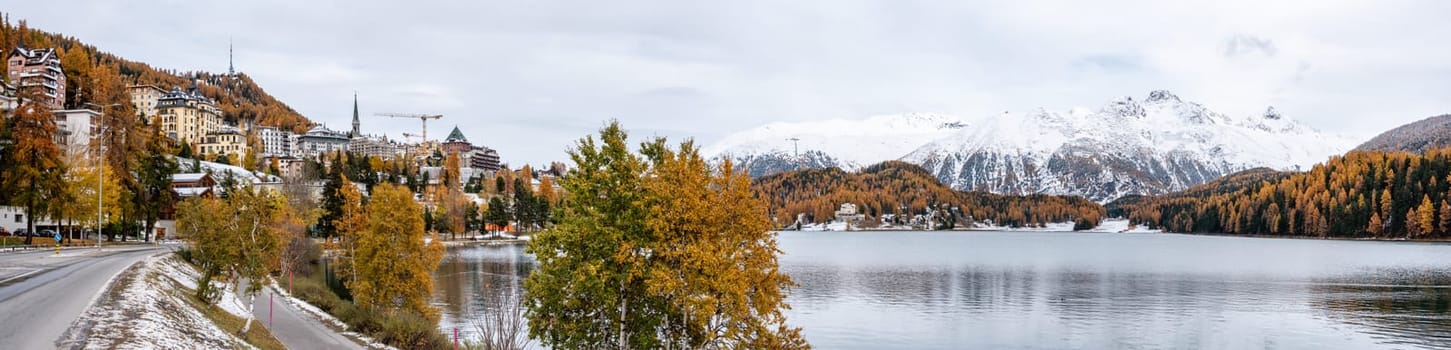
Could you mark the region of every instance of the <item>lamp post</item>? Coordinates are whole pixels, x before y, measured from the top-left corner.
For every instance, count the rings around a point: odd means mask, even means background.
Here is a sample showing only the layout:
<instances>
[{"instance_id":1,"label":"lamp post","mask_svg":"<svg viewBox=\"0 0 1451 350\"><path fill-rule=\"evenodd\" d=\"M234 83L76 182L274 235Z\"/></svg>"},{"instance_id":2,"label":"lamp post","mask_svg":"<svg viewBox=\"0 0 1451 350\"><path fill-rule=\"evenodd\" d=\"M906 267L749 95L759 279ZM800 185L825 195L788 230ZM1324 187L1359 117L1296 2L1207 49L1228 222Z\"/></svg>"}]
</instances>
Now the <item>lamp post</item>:
<instances>
[{"instance_id":1,"label":"lamp post","mask_svg":"<svg viewBox=\"0 0 1451 350\"><path fill-rule=\"evenodd\" d=\"M96 246L100 251L101 247L101 239L103 235L103 222L104 216L103 212L104 170L104 132L105 128L104 123L105 113L107 108L121 105L116 103L101 105L87 102L86 105L101 107L101 111L98 124L97 143L98 155L97 159L98 171L97 175L98 181L97 204L97 215Z\"/></svg>"}]
</instances>

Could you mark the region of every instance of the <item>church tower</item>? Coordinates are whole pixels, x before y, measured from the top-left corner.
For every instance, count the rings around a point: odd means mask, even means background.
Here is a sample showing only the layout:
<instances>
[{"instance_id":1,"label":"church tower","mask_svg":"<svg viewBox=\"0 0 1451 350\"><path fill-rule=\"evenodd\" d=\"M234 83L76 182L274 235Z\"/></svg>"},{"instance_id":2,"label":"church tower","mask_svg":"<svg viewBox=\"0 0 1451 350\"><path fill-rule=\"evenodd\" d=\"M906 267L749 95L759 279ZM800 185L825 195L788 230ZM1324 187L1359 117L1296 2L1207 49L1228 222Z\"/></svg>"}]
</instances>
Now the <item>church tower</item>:
<instances>
[{"instance_id":1,"label":"church tower","mask_svg":"<svg viewBox=\"0 0 1451 350\"><path fill-rule=\"evenodd\" d=\"M356 92L355 91L354 98L352 129L350 136L352 138L362 137L360 130L360 123Z\"/></svg>"}]
</instances>

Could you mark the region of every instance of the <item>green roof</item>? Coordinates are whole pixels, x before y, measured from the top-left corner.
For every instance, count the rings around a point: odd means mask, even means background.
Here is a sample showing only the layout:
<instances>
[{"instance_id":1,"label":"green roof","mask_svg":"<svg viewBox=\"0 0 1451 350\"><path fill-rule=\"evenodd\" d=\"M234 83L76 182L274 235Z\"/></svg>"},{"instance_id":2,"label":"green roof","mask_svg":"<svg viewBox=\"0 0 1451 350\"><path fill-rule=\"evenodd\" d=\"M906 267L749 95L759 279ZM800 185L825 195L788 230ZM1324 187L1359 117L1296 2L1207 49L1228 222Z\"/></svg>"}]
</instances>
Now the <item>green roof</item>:
<instances>
[{"instance_id":1,"label":"green roof","mask_svg":"<svg viewBox=\"0 0 1451 350\"><path fill-rule=\"evenodd\" d=\"M469 142L456 125L452 131L445 140L445 142Z\"/></svg>"}]
</instances>

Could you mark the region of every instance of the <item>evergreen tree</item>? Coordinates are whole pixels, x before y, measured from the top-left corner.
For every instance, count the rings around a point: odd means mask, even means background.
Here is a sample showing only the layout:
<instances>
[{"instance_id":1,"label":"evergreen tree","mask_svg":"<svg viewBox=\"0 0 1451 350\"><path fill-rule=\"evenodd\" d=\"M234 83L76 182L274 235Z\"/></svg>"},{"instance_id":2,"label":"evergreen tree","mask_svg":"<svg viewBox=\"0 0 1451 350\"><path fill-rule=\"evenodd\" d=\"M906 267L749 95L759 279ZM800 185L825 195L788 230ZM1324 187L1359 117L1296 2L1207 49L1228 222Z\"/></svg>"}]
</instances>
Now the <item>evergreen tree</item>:
<instances>
[{"instance_id":1,"label":"evergreen tree","mask_svg":"<svg viewBox=\"0 0 1451 350\"><path fill-rule=\"evenodd\" d=\"M345 203L342 194L342 186L350 182L343 176L341 164L334 162L328 169L321 195L323 199L322 212L316 225L320 235L329 238L338 235L338 230L335 224L341 217L343 207Z\"/></svg>"},{"instance_id":2,"label":"evergreen tree","mask_svg":"<svg viewBox=\"0 0 1451 350\"><path fill-rule=\"evenodd\" d=\"M500 231L506 230L510 222L512 214L509 209L509 205L499 197L492 197L487 205L485 217L485 223L492 225Z\"/></svg>"}]
</instances>

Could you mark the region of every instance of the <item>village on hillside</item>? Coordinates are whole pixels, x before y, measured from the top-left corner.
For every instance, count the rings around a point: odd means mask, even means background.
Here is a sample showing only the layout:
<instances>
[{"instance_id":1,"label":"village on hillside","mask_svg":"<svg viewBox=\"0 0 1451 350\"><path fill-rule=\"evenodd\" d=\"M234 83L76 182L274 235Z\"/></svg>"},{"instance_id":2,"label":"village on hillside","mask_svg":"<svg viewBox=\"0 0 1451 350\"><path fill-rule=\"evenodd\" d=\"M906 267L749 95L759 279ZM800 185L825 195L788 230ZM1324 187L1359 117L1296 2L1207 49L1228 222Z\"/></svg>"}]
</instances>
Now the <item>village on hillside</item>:
<instances>
[{"instance_id":1,"label":"village on hillside","mask_svg":"<svg viewBox=\"0 0 1451 350\"><path fill-rule=\"evenodd\" d=\"M397 182L414 181L433 186L442 180L445 154L457 156L461 183L474 183L467 198L478 207L488 203L477 194L499 171L510 172L495 149L471 142L457 126L441 141L427 138L427 122L443 116L378 113L378 117L417 118L423 120L422 134L403 133L405 140L390 139L387 135L365 133L356 92L353 97L351 130L341 131L316 123L304 132L294 132L294 128L262 125L240 116L228 116L215 100L203 95L199 86L234 84L239 74L230 65L227 74L214 79L192 79L191 86L158 86L151 84L128 84L125 90L140 122L157 126L170 142L178 168L171 176L170 196L151 232L136 232L120 237L121 241L130 238L168 237L176 231L175 205L186 198L217 195L228 184L282 191L284 183L299 182L315 200L323 194L325 168L344 154L396 166L410 173L399 178ZM0 85L0 110L8 119L21 104L22 92L34 92L40 99L37 104L55 115L55 129L52 140L69 164L81 164L106 151L96 142L105 132L104 115L118 105L67 104L67 76L60 49L52 47L27 47L22 41L7 53L5 82ZM36 215L33 232L27 232L27 212L23 206L0 206L0 233L7 235L42 235L47 238L60 231L69 239L94 240L95 218L84 222L54 215ZM554 167L548 171L530 172L530 186L537 191L544 177L558 176L562 169ZM433 199L418 195L422 203ZM495 229L509 229L507 223ZM93 211L99 209L91 199Z\"/></svg>"}]
</instances>

